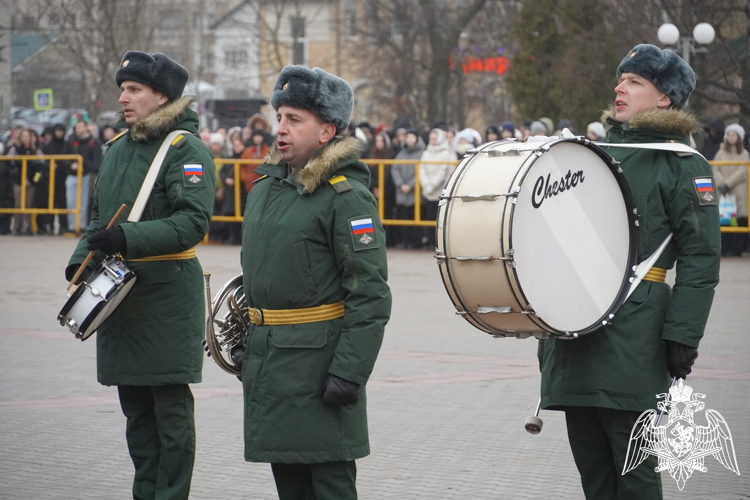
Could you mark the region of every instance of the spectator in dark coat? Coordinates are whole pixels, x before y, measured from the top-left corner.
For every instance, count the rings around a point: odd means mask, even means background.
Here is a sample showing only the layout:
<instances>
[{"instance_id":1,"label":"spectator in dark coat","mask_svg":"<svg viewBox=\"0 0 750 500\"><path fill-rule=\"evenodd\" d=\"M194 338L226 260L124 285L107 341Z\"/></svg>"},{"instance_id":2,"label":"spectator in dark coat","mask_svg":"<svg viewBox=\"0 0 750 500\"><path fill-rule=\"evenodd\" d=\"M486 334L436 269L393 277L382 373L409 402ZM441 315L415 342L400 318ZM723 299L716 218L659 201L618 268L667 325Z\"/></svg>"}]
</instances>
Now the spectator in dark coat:
<instances>
[{"instance_id":1,"label":"spectator in dark coat","mask_svg":"<svg viewBox=\"0 0 750 500\"><path fill-rule=\"evenodd\" d=\"M43 145L44 151L46 155L57 155L66 154L67 144L66 146L65 135L66 130L64 125L58 123L45 132L45 141ZM54 190L53 208L62 209L66 208L66 190L65 186L67 174L70 162L58 159L55 163ZM36 190L34 204L35 208L48 208L49 169L46 169L42 181L45 184ZM37 222L40 232L52 232L55 216L45 215L38 215ZM61 223L59 227L64 228L66 223ZM61 216L61 220L66 220L65 216Z\"/></svg>"},{"instance_id":2,"label":"spectator in dark coat","mask_svg":"<svg viewBox=\"0 0 750 500\"><path fill-rule=\"evenodd\" d=\"M414 216L416 173L414 164L395 164L391 169L391 174L395 184L396 204L396 215L398 219L412 220ZM405 135L404 146L396 156L396 160L420 160L426 146L415 130L410 130ZM402 248L417 248L421 245L419 228L402 226L398 230L399 236L397 245Z\"/></svg>"},{"instance_id":3,"label":"spectator in dark coat","mask_svg":"<svg viewBox=\"0 0 750 500\"><path fill-rule=\"evenodd\" d=\"M713 117L704 128L706 135L702 146L699 151L706 159L713 160L720 148L724 140L725 126L723 119L719 117Z\"/></svg>"},{"instance_id":4,"label":"spectator in dark coat","mask_svg":"<svg viewBox=\"0 0 750 500\"><path fill-rule=\"evenodd\" d=\"M14 208L32 208L34 199L36 183L42 178L43 162L30 160L26 164L26 176L23 178L23 162L19 160L14 160L10 162L13 187ZM36 135L30 130L23 130L19 135L17 143L9 148L6 156L29 156L41 155L45 153L37 146ZM15 214L13 218L13 233L20 235L28 235L32 234L30 214ZM21 206L21 193L24 183L26 188L24 207Z\"/></svg>"},{"instance_id":5,"label":"spectator in dark coat","mask_svg":"<svg viewBox=\"0 0 750 500\"><path fill-rule=\"evenodd\" d=\"M490 142L497 141L501 139L501 132L500 128L496 125L489 125L486 130L485 135L485 142Z\"/></svg>"},{"instance_id":6,"label":"spectator in dark coat","mask_svg":"<svg viewBox=\"0 0 750 500\"><path fill-rule=\"evenodd\" d=\"M98 139L90 134L86 122L82 120L76 123L73 133L67 141L67 154L80 154L83 159L83 165L79 165L77 161L70 162L67 171L67 177L65 182L67 209L75 209L77 204L77 188L78 184L77 173L78 168L83 168L83 173L81 189L81 201L80 230L84 231L88 226L90 207L90 199L92 180L98 173L101 163L102 156L101 145ZM71 233L76 231L75 224L76 218L75 214L68 214L68 229Z\"/></svg>"},{"instance_id":7,"label":"spectator in dark coat","mask_svg":"<svg viewBox=\"0 0 750 500\"><path fill-rule=\"evenodd\" d=\"M396 187L391 174L392 165L384 165L384 189L382 194L384 206L384 219L395 219L395 209ZM386 131L382 131L375 135L371 155L371 160L388 160L393 159L390 137ZM369 188L380 204L379 194L381 194L379 188L379 166L371 164L369 166L371 175ZM395 226L385 225L384 227L386 235L386 246L395 246Z\"/></svg>"}]
</instances>

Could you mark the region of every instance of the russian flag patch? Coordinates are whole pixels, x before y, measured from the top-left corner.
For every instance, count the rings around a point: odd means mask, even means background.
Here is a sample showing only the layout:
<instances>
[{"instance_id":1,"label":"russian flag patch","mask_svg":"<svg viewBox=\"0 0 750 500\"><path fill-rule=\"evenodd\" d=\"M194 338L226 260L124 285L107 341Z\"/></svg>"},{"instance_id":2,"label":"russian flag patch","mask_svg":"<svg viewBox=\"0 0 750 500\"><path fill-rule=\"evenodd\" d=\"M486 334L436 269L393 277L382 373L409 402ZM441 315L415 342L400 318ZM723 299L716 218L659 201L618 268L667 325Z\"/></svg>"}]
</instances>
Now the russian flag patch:
<instances>
[{"instance_id":1,"label":"russian flag patch","mask_svg":"<svg viewBox=\"0 0 750 500\"><path fill-rule=\"evenodd\" d=\"M355 220L351 221L352 230L355 235L367 233L374 233L374 228L372 218L367 218L365 219Z\"/></svg>"},{"instance_id":2,"label":"russian flag patch","mask_svg":"<svg viewBox=\"0 0 750 500\"><path fill-rule=\"evenodd\" d=\"M713 183L713 179L710 177L699 177L693 179L694 184L700 205L716 205L718 202Z\"/></svg>"},{"instance_id":3,"label":"russian flag patch","mask_svg":"<svg viewBox=\"0 0 750 500\"><path fill-rule=\"evenodd\" d=\"M374 225L374 221L372 216L360 216L349 219L353 245L353 249L356 251L380 247L379 242L377 238Z\"/></svg>"},{"instance_id":4,"label":"russian flag patch","mask_svg":"<svg viewBox=\"0 0 750 500\"><path fill-rule=\"evenodd\" d=\"M183 166L184 174L185 184L189 186L188 182L194 185L203 184L203 177L204 173L202 164L186 164Z\"/></svg>"}]
</instances>

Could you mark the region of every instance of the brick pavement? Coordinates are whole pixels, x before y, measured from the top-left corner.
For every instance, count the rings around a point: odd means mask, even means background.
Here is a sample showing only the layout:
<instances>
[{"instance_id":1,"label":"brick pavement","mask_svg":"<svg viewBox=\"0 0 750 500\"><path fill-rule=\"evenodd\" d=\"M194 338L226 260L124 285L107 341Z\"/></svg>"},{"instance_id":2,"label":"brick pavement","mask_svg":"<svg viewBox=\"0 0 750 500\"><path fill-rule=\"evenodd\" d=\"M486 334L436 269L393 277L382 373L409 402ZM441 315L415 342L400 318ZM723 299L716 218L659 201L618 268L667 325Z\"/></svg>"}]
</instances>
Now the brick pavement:
<instances>
[{"instance_id":1,"label":"brick pavement","mask_svg":"<svg viewBox=\"0 0 750 500\"><path fill-rule=\"evenodd\" d=\"M453 314L429 252L394 251L389 254L391 288L394 293L394 308L382 352L368 387L372 455L358 462L358 485L361 499L580 499L583 495L567 442L562 414L543 411L544 431L535 437L523 431L524 418L533 412L538 393L539 378L535 357L535 344L532 340L492 339ZM55 317L64 300L62 271L75 242L69 239L0 237L0 412L0 499L127 499L133 472L124 439L124 422L114 389L96 383L94 341L81 343L56 324ZM688 382L695 390L706 394L706 407L718 410L730 423L742 476L733 475L712 458L706 459L707 474L696 472L680 493L670 476L662 475L666 499L750 499L750 400L746 397L750 375L750 337L745 333L750 315L750 265L747 259L725 259L722 263L722 279L696 367ZM191 498L209 500L231 498L276 499L269 465L242 462L242 397L239 383L206 360L203 383L195 386L198 448ZM239 272L239 247L200 246L198 252L205 269L212 271L214 289Z\"/></svg>"}]
</instances>

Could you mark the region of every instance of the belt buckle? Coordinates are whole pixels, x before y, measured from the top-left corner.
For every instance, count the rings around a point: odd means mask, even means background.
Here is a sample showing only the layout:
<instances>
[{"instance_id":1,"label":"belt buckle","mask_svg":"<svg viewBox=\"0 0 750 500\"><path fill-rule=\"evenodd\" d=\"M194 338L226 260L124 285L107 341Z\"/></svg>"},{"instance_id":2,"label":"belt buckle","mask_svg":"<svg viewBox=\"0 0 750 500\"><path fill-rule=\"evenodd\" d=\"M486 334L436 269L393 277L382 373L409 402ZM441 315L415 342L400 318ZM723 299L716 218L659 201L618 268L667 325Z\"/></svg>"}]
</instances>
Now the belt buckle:
<instances>
[{"instance_id":1,"label":"belt buckle","mask_svg":"<svg viewBox=\"0 0 750 500\"><path fill-rule=\"evenodd\" d=\"M259 325L263 325L263 314L261 309L257 309L253 308L250 311L250 319L253 324Z\"/></svg>"}]
</instances>

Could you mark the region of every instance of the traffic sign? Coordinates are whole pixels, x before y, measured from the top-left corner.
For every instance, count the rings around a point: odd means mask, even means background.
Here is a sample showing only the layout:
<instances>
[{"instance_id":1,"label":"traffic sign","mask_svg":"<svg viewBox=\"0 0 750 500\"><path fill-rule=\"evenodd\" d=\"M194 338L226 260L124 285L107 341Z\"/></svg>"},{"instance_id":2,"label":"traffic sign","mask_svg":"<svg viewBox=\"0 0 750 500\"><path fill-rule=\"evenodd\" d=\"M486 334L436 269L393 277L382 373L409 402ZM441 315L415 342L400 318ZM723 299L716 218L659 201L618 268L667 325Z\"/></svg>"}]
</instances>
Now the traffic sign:
<instances>
[{"instance_id":1,"label":"traffic sign","mask_svg":"<svg viewBox=\"0 0 750 500\"><path fill-rule=\"evenodd\" d=\"M48 88L49 89L38 89L34 91L34 106L35 110L39 111L46 110L53 108L53 90Z\"/></svg>"}]
</instances>

